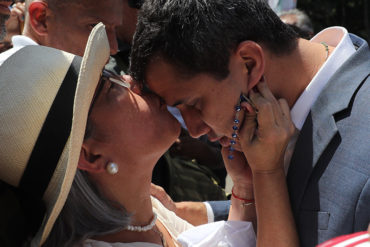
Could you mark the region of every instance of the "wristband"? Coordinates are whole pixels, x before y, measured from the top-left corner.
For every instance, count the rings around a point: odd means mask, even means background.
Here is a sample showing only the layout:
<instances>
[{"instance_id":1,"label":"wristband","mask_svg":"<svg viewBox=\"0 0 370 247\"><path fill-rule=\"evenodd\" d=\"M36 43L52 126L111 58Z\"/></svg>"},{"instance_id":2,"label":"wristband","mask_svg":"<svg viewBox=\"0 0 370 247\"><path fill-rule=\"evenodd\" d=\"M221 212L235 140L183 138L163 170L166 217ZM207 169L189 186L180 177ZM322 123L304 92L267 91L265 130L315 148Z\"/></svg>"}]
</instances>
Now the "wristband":
<instances>
[{"instance_id":1,"label":"wristband","mask_svg":"<svg viewBox=\"0 0 370 247\"><path fill-rule=\"evenodd\" d=\"M233 187L232 189L232 196L237 199L241 201L242 201L247 204L251 204L255 202L254 198L252 199L247 199L239 197L236 195L235 194L233 190Z\"/></svg>"}]
</instances>

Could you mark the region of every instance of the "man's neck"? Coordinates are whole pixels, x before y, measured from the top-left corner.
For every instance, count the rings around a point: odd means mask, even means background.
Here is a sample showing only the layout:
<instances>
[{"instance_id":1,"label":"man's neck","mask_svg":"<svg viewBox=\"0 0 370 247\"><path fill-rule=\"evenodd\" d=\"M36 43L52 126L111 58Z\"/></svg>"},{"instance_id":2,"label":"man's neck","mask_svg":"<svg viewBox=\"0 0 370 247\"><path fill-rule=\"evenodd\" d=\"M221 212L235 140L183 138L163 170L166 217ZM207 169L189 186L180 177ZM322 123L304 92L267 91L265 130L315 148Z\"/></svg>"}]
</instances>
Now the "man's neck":
<instances>
[{"instance_id":1,"label":"man's neck","mask_svg":"<svg viewBox=\"0 0 370 247\"><path fill-rule=\"evenodd\" d=\"M267 82L271 90L276 98L286 98L291 109L296 101L327 59L327 53L324 45L318 43L314 43L303 39L299 39L296 49L288 55L281 56L271 55L271 53L267 53L265 76Z\"/></svg>"},{"instance_id":2,"label":"man's neck","mask_svg":"<svg viewBox=\"0 0 370 247\"><path fill-rule=\"evenodd\" d=\"M40 45L44 45L42 41L41 41L39 37L32 29L27 22L27 19L26 21L23 32L22 31L22 35L27 37L31 39L36 42L36 43Z\"/></svg>"}]
</instances>

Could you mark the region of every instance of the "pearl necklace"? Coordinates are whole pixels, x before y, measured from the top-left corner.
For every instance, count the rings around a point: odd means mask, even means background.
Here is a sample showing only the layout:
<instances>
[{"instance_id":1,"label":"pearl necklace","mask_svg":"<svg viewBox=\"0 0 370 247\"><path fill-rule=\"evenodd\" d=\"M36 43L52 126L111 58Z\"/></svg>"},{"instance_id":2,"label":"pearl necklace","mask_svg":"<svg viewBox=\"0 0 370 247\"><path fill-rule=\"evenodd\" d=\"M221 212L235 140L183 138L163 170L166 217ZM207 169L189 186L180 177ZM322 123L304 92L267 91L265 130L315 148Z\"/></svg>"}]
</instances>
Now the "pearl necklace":
<instances>
[{"instance_id":1,"label":"pearl necklace","mask_svg":"<svg viewBox=\"0 0 370 247\"><path fill-rule=\"evenodd\" d=\"M156 222L157 218L157 215L154 211L153 213L154 215L152 220L148 225L144 226L136 226L130 225L126 226L126 228L125 229L129 231L140 232L145 232L150 230L153 229L154 226Z\"/></svg>"}]
</instances>

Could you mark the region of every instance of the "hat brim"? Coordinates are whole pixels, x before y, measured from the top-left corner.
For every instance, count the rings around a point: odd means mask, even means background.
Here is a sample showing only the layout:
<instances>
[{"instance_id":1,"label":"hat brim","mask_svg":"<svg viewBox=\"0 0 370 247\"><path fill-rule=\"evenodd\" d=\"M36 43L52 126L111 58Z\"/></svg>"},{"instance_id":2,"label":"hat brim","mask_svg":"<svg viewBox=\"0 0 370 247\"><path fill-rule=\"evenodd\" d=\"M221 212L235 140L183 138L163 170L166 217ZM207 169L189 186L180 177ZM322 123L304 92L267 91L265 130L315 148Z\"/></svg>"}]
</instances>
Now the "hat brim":
<instances>
[{"instance_id":1,"label":"hat brim","mask_svg":"<svg viewBox=\"0 0 370 247\"><path fill-rule=\"evenodd\" d=\"M109 58L109 44L104 25L100 23L92 30L88 39L84 55L81 62L74 101L73 114L71 133L50 183L44 195L44 199L47 203L47 211L43 222L38 232L32 241L32 245L37 246L41 246L46 240L59 214L63 207L68 195L76 172L82 144L85 132L86 124L89 110L92 99L103 69Z\"/></svg>"}]
</instances>

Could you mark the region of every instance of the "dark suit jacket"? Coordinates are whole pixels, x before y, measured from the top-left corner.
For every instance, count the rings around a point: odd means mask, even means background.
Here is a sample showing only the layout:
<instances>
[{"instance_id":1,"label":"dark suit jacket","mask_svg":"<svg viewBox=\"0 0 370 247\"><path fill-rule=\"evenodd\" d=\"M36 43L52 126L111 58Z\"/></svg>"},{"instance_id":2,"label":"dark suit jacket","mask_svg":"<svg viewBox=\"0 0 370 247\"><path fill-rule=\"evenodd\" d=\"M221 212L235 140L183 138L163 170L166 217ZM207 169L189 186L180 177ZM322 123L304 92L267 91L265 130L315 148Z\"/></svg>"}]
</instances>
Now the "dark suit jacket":
<instances>
[{"instance_id":1,"label":"dark suit jacket","mask_svg":"<svg viewBox=\"0 0 370 247\"><path fill-rule=\"evenodd\" d=\"M370 219L370 77L370 52L368 44L363 40L351 34L352 41L357 48L355 54L346 61L330 80L314 104L303 126L295 147L287 177L291 203L299 234L301 246L313 246L336 236L367 229Z\"/></svg>"},{"instance_id":2,"label":"dark suit jacket","mask_svg":"<svg viewBox=\"0 0 370 247\"><path fill-rule=\"evenodd\" d=\"M287 179L291 203L302 247L312 246L339 235L365 230L370 222L370 76L370 52L368 44L363 40L351 34L351 39L357 49L356 53L347 61L340 68L332 77L315 102L303 126L297 141L289 169ZM227 210L224 202L220 202L218 206L211 204L216 218Z\"/></svg>"}]
</instances>

